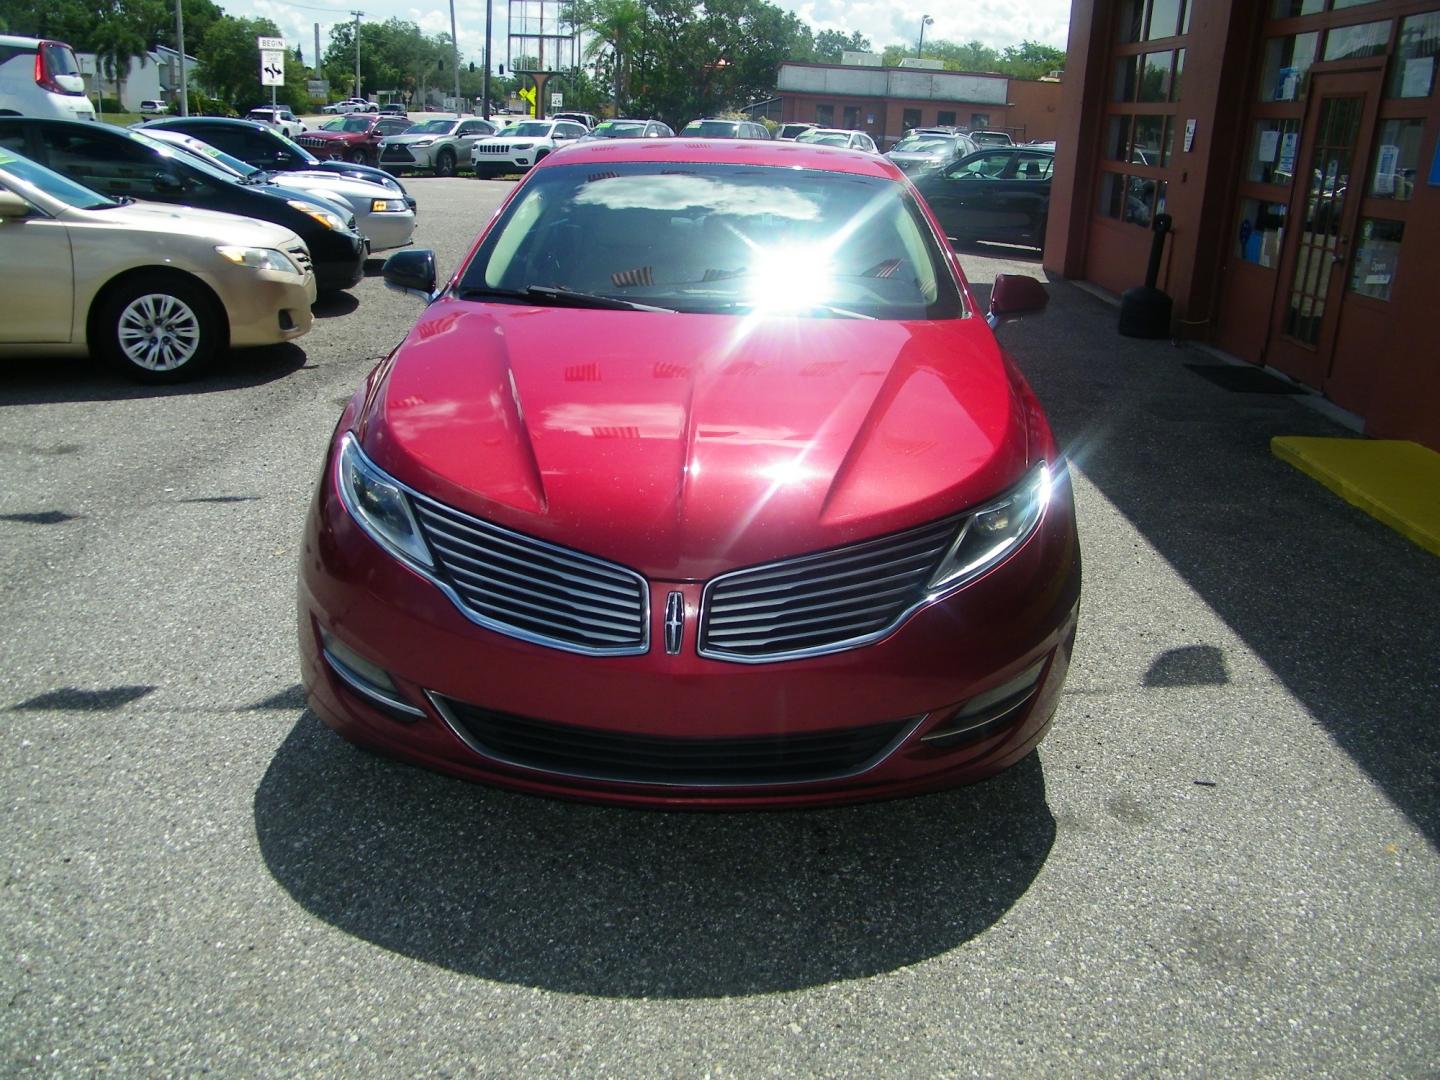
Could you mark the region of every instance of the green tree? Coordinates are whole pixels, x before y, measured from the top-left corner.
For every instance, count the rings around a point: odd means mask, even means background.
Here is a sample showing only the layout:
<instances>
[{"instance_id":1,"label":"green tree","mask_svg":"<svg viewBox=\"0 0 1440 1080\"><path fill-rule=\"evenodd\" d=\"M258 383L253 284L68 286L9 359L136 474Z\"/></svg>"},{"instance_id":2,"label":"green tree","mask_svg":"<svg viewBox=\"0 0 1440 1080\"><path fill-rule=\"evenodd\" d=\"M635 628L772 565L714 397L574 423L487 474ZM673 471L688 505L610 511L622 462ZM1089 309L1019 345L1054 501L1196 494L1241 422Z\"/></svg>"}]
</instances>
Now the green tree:
<instances>
[{"instance_id":1,"label":"green tree","mask_svg":"<svg viewBox=\"0 0 1440 1080\"><path fill-rule=\"evenodd\" d=\"M647 15L645 6L636 0L575 0L564 7L563 21L591 37L584 56L592 62L599 56L608 53L610 70L613 80L614 116L623 116L624 91L626 80L646 29Z\"/></svg>"},{"instance_id":2,"label":"green tree","mask_svg":"<svg viewBox=\"0 0 1440 1080\"><path fill-rule=\"evenodd\" d=\"M872 48L870 40L856 31L847 36L840 31L826 30L814 35L814 58L821 62L838 63L843 52L848 51L870 52Z\"/></svg>"},{"instance_id":3,"label":"green tree","mask_svg":"<svg viewBox=\"0 0 1440 1080\"><path fill-rule=\"evenodd\" d=\"M1028 79L1039 79L1051 71L1064 69L1066 56L1062 50L1037 42L1027 40L1018 46L1009 46L1001 54L997 70L1017 78Z\"/></svg>"},{"instance_id":4,"label":"green tree","mask_svg":"<svg viewBox=\"0 0 1440 1080\"><path fill-rule=\"evenodd\" d=\"M124 0L108 0L97 9L97 23L90 35L90 50L96 54L97 80L107 75L115 86L117 99L123 99L123 84L133 61L138 59L142 67L146 63L148 45L144 31L145 25L140 12Z\"/></svg>"},{"instance_id":5,"label":"green tree","mask_svg":"<svg viewBox=\"0 0 1440 1080\"><path fill-rule=\"evenodd\" d=\"M201 65L194 78L220 99L241 111L270 102L270 88L261 87L257 38L264 36L281 36L278 27L269 19L239 19L223 16L209 27L194 52ZM305 70L292 56L286 64L285 86L276 88L275 101L303 111L309 105Z\"/></svg>"}]
</instances>

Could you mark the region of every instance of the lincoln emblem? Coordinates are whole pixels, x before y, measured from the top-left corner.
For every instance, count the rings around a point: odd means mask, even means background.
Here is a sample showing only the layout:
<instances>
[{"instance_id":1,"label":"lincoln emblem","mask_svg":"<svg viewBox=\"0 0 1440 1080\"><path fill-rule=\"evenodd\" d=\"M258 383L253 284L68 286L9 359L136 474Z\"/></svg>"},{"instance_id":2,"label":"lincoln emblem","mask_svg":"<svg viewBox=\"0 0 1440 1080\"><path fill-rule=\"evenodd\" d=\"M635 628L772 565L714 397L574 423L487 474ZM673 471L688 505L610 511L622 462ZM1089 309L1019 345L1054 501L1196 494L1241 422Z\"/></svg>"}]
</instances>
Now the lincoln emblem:
<instances>
[{"instance_id":1,"label":"lincoln emblem","mask_svg":"<svg viewBox=\"0 0 1440 1080\"><path fill-rule=\"evenodd\" d=\"M671 591L668 596L666 607L664 626L665 648L668 655L677 655L680 651L683 639L684 621L684 597L680 591Z\"/></svg>"}]
</instances>

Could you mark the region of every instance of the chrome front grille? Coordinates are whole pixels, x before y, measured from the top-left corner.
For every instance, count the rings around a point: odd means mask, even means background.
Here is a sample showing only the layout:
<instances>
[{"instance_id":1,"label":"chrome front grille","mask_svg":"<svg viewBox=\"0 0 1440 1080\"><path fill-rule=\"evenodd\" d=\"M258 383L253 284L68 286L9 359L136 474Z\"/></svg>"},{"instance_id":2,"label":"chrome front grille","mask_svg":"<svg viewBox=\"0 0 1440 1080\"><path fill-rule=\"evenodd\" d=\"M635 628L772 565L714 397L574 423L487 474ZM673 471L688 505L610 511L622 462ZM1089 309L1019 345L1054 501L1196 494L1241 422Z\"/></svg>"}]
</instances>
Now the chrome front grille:
<instances>
[{"instance_id":1,"label":"chrome front grille","mask_svg":"<svg viewBox=\"0 0 1440 1080\"><path fill-rule=\"evenodd\" d=\"M836 549L731 572L711 580L705 589L699 638L699 654L711 658L754 663L819 655L862 645L881 638L925 598L925 586L956 535L961 519L953 518L908 531Z\"/></svg>"},{"instance_id":2,"label":"chrome front grille","mask_svg":"<svg viewBox=\"0 0 1440 1080\"><path fill-rule=\"evenodd\" d=\"M510 144L504 143L497 144L493 143L479 143L472 146L472 151L476 154L493 154L506 155L511 152L511 148Z\"/></svg>"},{"instance_id":3,"label":"chrome front grille","mask_svg":"<svg viewBox=\"0 0 1440 1080\"><path fill-rule=\"evenodd\" d=\"M595 655L636 655L649 650L648 588L644 577L622 566L504 529L432 500L412 495L412 503L425 538L436 557L440 576L461 608L473 621L516 638L569 651Z\"/></svg>"},{"instance_id":4,"label":"chrome front grille","mask_svg":"<svg viewBox=\"0 0 1440 1080\"><path fill-rule=\"evenodd\" d=\"M416 158L407 146L399 144L386 144L381 153L381 159L387 161L414 162Z\"/></svg>"},{"instance_id":5,"label":"chrome front grille","mask_svg":"<svg viewBox=\"0 0 1440 1080\"><path fill-rule=\"evenodd\" d=\"M302 243L286 249L286 253L299 268L304 276L313 272L313 264L311 256L306 247Z\"/></svg>"}]
</instances>

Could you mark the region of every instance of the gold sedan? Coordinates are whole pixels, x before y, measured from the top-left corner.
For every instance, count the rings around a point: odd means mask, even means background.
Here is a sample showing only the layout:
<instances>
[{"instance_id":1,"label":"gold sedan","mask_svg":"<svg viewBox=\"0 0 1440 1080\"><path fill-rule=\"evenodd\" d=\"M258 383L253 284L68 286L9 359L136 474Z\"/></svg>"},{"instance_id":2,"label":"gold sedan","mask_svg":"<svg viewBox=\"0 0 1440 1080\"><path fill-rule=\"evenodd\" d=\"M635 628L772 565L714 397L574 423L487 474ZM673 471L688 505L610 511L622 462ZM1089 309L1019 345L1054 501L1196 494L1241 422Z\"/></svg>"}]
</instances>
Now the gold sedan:
<instances>
[{"instance_id":1,"label":"gold sedan","mask_svg":"<svg viewBox=\"0 0 1440 1080\"><path fill-rule=\"evenodd\" d=\"M12 151L0 148L0 295L5 298L6 316L0 320L0 356L94 353L141 382L173 382L195 376L229 348L272 344L297 338L312 327L316 285L308 249L295 233L280 226L230 214L108 198Z\"/></svg>"}]
</instances>

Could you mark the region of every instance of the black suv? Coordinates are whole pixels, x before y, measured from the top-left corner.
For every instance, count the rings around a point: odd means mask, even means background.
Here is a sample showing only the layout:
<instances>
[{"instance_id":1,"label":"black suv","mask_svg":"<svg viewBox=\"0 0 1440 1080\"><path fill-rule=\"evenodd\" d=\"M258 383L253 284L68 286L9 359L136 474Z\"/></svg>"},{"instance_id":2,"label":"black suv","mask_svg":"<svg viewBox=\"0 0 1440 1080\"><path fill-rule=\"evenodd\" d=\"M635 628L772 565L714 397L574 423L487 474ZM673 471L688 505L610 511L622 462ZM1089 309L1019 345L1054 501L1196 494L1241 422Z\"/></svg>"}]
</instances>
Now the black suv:
<instances>
[{"instance_id":1,"label":"black suv","mask_svg":"<svg viewBox=\"0 0 1440 1080\"><path fill-rule=\"evenodd\" d=\"M311 252L318 291L329 292L350 288L361 280L368 246L355 229L351 210L303 191L270 185L251 186L197 156L134 131L99 123L0 116L0 147L16 151L93 190L112 197L127 197L237 214L282 225L299 235Z\"/></svg>"}]
</instances>

